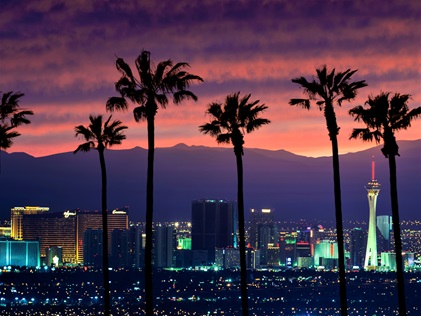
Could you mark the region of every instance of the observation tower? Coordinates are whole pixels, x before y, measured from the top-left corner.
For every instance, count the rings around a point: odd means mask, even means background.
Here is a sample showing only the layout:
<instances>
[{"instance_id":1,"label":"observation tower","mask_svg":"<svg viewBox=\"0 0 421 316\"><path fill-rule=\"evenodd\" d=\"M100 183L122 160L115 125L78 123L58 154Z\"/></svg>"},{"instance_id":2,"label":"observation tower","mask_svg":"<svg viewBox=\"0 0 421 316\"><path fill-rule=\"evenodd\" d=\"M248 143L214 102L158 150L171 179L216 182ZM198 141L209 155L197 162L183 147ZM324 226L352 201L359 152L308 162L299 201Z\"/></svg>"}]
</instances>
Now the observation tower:
<instances>
[{"instance_id":1,"label":"observation tower","mask_svg":"<svg viewBox=\"0 0 421 316\"><path fill-rule=\"evenodd\" d=\"M372 165L372 179L365 187L367 191L367 195L369 204L369 219L368 234L366 252L365 260L364 265L364 269L369 270L374 270L378 267L377 250L377 246L376 231L377 227L376 212L376 208L377 198L380 191L380 185L375 178L375 162L373 156Z\"/></svg>"}]
</instances>

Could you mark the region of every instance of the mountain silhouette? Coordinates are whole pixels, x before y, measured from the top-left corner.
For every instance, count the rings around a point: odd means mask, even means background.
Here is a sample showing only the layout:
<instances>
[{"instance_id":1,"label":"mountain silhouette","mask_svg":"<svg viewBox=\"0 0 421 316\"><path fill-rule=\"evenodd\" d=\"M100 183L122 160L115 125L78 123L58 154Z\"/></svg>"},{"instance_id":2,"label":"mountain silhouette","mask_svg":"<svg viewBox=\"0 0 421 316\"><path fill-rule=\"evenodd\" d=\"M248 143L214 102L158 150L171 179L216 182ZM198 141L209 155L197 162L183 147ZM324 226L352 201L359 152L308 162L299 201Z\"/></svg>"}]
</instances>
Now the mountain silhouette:
<instances>
[{"instance_id":1,"label":"mountain silhouette","mask_svg":"<svg viewBox=\"0 0 421 316\"><path fill-rule=\"evenodd\" d=\"M246 148L244 156L244 187L246 214L250 208L273 208L277 219L282 220L304 218L317 218L327 220L334 219L334 205L332 163L331 157L312 158L298 155L282 150L269 150ZM0 219L10 219L10 209L15 206L37 205L50 207L50 212L77 209L91 210L100 209L101 198L100 169L98 154L93 151L75 155L70 152L35 158L25 153L1 153L1 165L0 184L1 188ZM236 199L236 172L235 157L232 148L178 145L173 147L156 149L155 162L155 220L160 221L190 220L192 199L213 198ZM377 214L391 214L390 207L388 161L380 152L381 145L365 150L340 156L344 220L368 220L368 205L365 186L371 178L371 157L376 156L376 177L381 185L377 206ZM129 218L134 221L143 221L145 209L146 172L147 150L139 147L128 150L106 150L105 155L108 177L108 204L110 208L129 206ZM398 188L401 219L418 219L421 202L421 140L399 142L401 156L397 158Z\"/></svg>"}]
</instances>

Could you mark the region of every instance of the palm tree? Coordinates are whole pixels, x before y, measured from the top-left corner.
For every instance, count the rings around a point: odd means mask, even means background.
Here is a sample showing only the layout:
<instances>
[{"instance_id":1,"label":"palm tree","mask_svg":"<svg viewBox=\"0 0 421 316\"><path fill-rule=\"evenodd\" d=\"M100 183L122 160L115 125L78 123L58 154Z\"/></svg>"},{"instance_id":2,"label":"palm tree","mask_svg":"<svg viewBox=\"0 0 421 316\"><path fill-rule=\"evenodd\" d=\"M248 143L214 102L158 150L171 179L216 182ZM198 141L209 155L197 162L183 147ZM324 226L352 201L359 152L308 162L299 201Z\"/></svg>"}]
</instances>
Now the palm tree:
<instances>
[{"instance_id":1,"label":"palm tree","mask_svg":"<svg viewBox=\"0 0 421 316\"><path fill-rule=\"evenodd\" d=\"M421 115L421 107L409 110L407 102L411 95L402 95L397 93L390 98L390 93L383 93L374 97L369 97L366 102L367 108L360 106L352 108L349 112L357 121L361 121L365 123L367 128L355 128L349 138L360 138L364 141L375 141L379 143L383 140L384 146L381 150L384 155L389 160L390 184L390 189L392 212L393 227L395 239L395 247L396 257L399 310L399 315L406 315L406 307L404 289L404 283L401 236L399 215L397 187L396 166L396 161L395 157L399 156L398 147L394 133L401 129L408 129L411 125L411 121Z\"/></svg>"},{"instance_id":2,"label":"palm tree","mask_svg":"<svg viewBox=\"0 0 421 316\"><path fill-rule=\"evenodd\" d=\"M103 124L103 116L101 115L95 116L89 115L90 123L88 127L81 125L75 127L75 135L77 138L80 134L87 142L80 144L74 152L75 153L80 151L87 152L93 149L98 150L100 163L102 179L102 237L103 267L104 289L104 311L105 315L110 315L111 302L110 293L108 262L108 238L107 203L107 179L104 153L106 148L121 144L121 142L127 137L123 134L123 130L127 129L127 126L122 125L122 121L116 120L110 123L111 115Z\"/></svg>"},{"instance_id":3,"label":"palm tree","mask_svg":"<svg viewBox=\"0 0 421 316\"><path fill-rule=\"evenodd\" d=\"M310 102L315 100L319 110L324 111L327 127L332 145L332 153L334 180L335 212L338 244L340 292L341 310L341 315L347 315L347 305L344 249L343 226L341 200L340 175L337 134L339 134L339 128L337 124L336 117L334 110L334 103L341 105L343 101L352 101L356 96L357 90L368 85L363 81L350 82L352 76L358 70L353 70L347 69L346 71L336 73L334 68L329 74L325 66L320 69L316 69L317 73L317 80L308 81L303 77L292 79L292 82L299 84L304 90L304 94L308 95L308 99L291 99L289 105L299 105L306 109L310 109Z\"/></svg>"},{"instance_id":4,"label":"palm tree","mask_svg":"<svg viewBox=\"0 0 421 316\"><path fill-rule=\"evenodd\" d=\"M161 61L155 68L151 64L149 51L143 51L136 59L135 63L139 78L134 76L130 67L122 58L117 58L116 63L117 70L121 73L121 77L115 84L116 91L120 93L120 97L111 97L107 102L106 107L108 111L123 110L123 111L128 109L127 99L137 105L133 111L134 117L136 122L143 121L147 121L148 141L148 156L147 175L146 198L146 233L145 256L145 289L146 315L153 315L153 287L152 264L153 204L153 178L155 139L154 140L155 124L155 117L159 106L165 109L169 102L168 95L172 95L174 104L178 104L187 99L191 99L197 102L197 96L188 89L191 83L204 80L200 77L189 73L184 69L190 66L188 63L182 62L174 64L171 60Z\"/></svg>"},{"instance_id":5,"label":"palm tree","mask_svg":"<svg viewBox=\"0 0 421 316\"><path fill-rule=\"evenodd\" d=\"M217 143L231 143L234 147L234 153L236 158L238 185L237 191L238 209L239 234L240 254L241 286L242 308L243 316L248 316L247 274L246 259L244 208L243 183L243 162L242 162L244 139L244 134L251 132L270 122L269 120L259 117L260 113L267 109L267 105L259 104L260 100L249 102L250 94L239 99L240 91L226 97L224 104L218 103L211 103L208 108L207 112L212 118L211 123L207 123L199 127L200 132L211 135L216 138Z\"/></svg>"},{"instance_id":6,"label":"palm tree","mask_svg":"<svg viewBox=\"0 0 421 316\"><path fill-rule=\"evenodd\" d=\"M31 122L25 117L28 115L33 115L33 112L29 110L21 109L19 105L20 98L25 94L18 92L14 94L12 90L8 92L3 94L1 98L0 109L0 150L5 150L9 148L13 145L13 139L21 135L21 134L16 131L17 127L23 124L28 124Z\"/></svg>"}]
</instances>

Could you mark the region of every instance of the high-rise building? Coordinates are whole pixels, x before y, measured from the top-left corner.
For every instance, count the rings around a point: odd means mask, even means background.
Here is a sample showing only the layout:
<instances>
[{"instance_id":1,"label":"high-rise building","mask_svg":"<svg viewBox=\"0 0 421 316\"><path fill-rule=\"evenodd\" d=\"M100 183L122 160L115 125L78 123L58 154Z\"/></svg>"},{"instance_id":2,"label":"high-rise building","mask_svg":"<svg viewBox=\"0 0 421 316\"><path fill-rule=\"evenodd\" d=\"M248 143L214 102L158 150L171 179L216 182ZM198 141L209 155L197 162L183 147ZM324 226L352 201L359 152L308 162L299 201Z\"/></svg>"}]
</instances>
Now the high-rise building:
<instances>
[{"instance_id":1,"label":"high-rise building","mask_svg":"<svg viewBox=\"0 0 421 316\"><path fill-rule=\"evenodd\" d=\"M154 244L154 267L161 267L165 268L174 267L176 259L175 255L176 245L176 232L173 226L167 225L158 224L155 225Z\"/></svg>"},{"instance_id":2,"label":"high-rise building","mask_svg":"<svg viewBox=\"0 0 421 316\"><path fill-rule=\"evenodd\" d=\"M337 242L333 242L328 240L323 240L325 241L318 241L314 246L314 265L317 266L324 266L327 268L334 268L336 262L337 265L338 253L338 251Z\"/></svg>"},{"instance_id":3,"label":"high-rise building","mask_svg":"<svg viewBox=\"0 0 421 316\"><path fill-rule=\"evenodd\" d=\"M264 209L251 209L250 215L251 215L250 227L249 236L249 244L252 248L260 250L260 263L265 266L268 262L268 249L269 245L278 244L279 242L278 231L276 223L274 222L274 218L273 209L266 208Z\"/></svg>"},{"instance_id":4,"label":"high-rise building","mask_svg":"<svg viewBox=\"0 0 421 316\"><path fill-rule=\"evenodd\" d=\"M7 266L34 267L40 266L40 246L38 241L31 241L15 240L8 238L4 237L0 237L0 267Z\"/></svg>"},{"instance_id":5,"label":"high-rise building","mask_svg":"<svg viewBox=\"0 0 421 316\"><path fill-rule=\"evenodd\" d=\"M77 210L76 235L77 246L76 253L76 261L80 263L84 262L83 255L84 254L83 247L83 240L85 231L89 228L96 230L97 229L102 229L102 215L101 211L85 211ZM107 229L108 237L108 253L111 254L111 234L114 229L124 230L128 228L128 214L127 209L120 210L116 209L108 212L108 231Z\"/></svg>"},{"instance_id":6,"label":"high-rise building","mask_svg":"<svg viewBox=\"0 0 421 316\"><path fill-rule=\"evenodd\" d=\"M260 251L260 258L262 266L267 264L273 266L274 259L279 263L279 258L276 260L271 256L270 260L269 257L268 249L279 244L279 239L277 227L278 226L274 223L267 222L263 223L258 223L258 248Z\"/></svg>"},{"instance_id":7,"label":"high-rise building","mask_svg":"<svg viewBox=\"0 0 421 316\"><path fill-rule=\"evenodd\" d=\"M83 242L84 247L83 248L83 265L88 266L102 267L103 261L102 257L103 253L102 244L102 229L95 229L87 228L84 233Z\"/></svg>"},{"instance_id":8,"label":"high-rise building","mask_svg":"<svg viewBox=\"0 0 421 316\"><path fill-rule=\"evenodd\" d=\"M213 263L215 259L215 248L237 247L236 235L237 227L237 208L235 202L224 200L210 200L203 199L192 201L192 244L193 264Z\"/></svg>"},{"instance_id":9,"label":"high-rise building","mask_svg":"<svg viewBox=\"0 0 421 316\"><path fill-rule=\"evenodd\" d=\"M27 206L23 207L15 207L11 209L11 238L15 239L16 240L22 240L23 238L23 234L22 221L23 215L37 214L41 214L49 211L49 207L30 206Z\"/></svg>"},{"instance_id":10,"label":"high-rise building","mask_svg":"<svg viewBox=\"0 0 421 316\"><path fill-rule=\"evenodd\" d=\"M353 228L350 234L350 264L351 266L362 267L364 263L365 244L366 240L366 232L364 231L360 228Z\"/></svg>"},{"instance_id":11,"label":"high-rise building","mask_svg":"<svg viewBox=\"0 0 421 316\"><path fill-rule=\"evenodd\" d=\"M39 240L40 245L40 249L44 250L49 247L54 246L58 246L62 247L63 261L65 263L76 263L76 212L64 211L66 212L43 212L36 214L23 214L21 219L22 227L22 238L25 240ZM41 257L45 258L45 252L41 250Z\"/></svg>"},{"instance_id":12,"label":"high-rise building","mask_svg":"<svg viewBox=\"0 0 421 316\"><path fill-rule=\"evenodd\" d=\"M251 220L251 224L249 234L249 242L251 247L257 249L259 248L259 225L272 224L274 223L273 210L274 209L251 209L250 212Z\"/></svg>"},{"instance_id":13,"label":"high-rise building","mask_svg":"<svg viewBox=\"0 0 421 316\"><path fill-rule=\"evenodd\" d=\"M364 264L364 268L370 270L376 269L378 265L377 240L376 236L377 232L376 208L377 198L380 191L380 185L375 178L375 163L373 158L372 165L372 180L365 187L367 191L367 195L369 204L369 222L367 243L365 260Z\"/></svg>"},{"instance_id":14,"label":"high-rise building","mask_svg":"<svg viewBox=\"0 0 421 316\"><path fill-rule=\"evenodd\" d=\"M289 267L296 266L297 262L297 254L296 247L297 237L297 233L281 232L280 235L280 265Z\"/></svg>"},{"instance_id":15,"label":"high-rise building","mask_svg":"<svg viewBox=\"0 0 421 316\"><path fill-rule=\"evenodd\" d=\"M378 252L386 252L390 250L391 240L392 221L392 217L388 215L379 215L377 217L378 241Z\"/></svg>"}]
</instances>

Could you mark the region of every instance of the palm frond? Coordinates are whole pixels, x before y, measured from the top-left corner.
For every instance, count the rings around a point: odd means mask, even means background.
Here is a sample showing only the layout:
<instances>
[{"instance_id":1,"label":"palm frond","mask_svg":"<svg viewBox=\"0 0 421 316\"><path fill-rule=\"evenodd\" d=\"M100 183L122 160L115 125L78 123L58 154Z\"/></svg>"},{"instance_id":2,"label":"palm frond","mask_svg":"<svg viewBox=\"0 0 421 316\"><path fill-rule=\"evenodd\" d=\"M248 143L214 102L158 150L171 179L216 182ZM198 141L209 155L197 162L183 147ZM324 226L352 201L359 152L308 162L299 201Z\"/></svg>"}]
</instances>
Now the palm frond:
<instances>
[{"instance_id":1,"label":"palm frond","mask_svg":"<svg viewBox=\"0 0 421 316\"><path fill-rule=\"evenodd\" d=\"M320 69L316 69L317 76L319 80L321 85L326 85L327 83L327 70L326 66L324 66Z\"/></svg>"},{"instance_id":2,"label":"palm frond","mask_svg":"<svg viewBox=\"0 0 421 316\"><path fill-rule=\"evenodd\" d=\"M293 106L298 105L305 109L310 109L310 100L308 99L291 99L289 102L289 104Z\"/></svg>"},{"instance_id":3,"label":"palm frond","mask_svg":"<svg viewBox=\"0 0 421 316\"><path fill-rule=\"evenodd\" d=\"M89 141L94 138L94 136L91 130L82 125L79 125L74 128L75 133L75 137L77 137L80 135L87 141Z\"/></svg>"},{"instance_id":4,"label":"palm frond","mask_svg":"<svg viewBox=\"0 0 421 316\"><path fill-rule=\"evenodd\" d=\"M350 139L354 139L359 138L363 140L364 141L372 141L374 136L370 129L366 128L354 128L350 136Z\"/></svg>"},{"instance_id":5,"label":"palm frond","mask_svg":"<svg viewBox=\"0 0 421 316\"><path fill-rule=\"evenodd\" d=\"M232 140L232 133L223 133L218 135L217 135L216 139L217 143L230 143Z\"/></svg>"},{"instance_id":6,"label":"palm frond","mask_svg":"<svg viewBox=\"0 0 421 316\"><path fill-rule=\"evenodd\" d=\"M1 124L0 127L0 149L4 149L5 150L9 148L13 145L13 139L21 135L21 134L14 130L16 128L11 126L7 124Z\"/></svg>"},{"instance_id":7,"label":"palm frond","mask_svg":"<svg viewBox=\"0 0 421 316\"><path fill-rule=\"evenodd\" d=\"M79 145L75 151L72 153L76 153L80 151L83 152L87 152L91 150L91 149L95 149L95 143L92 141L91 141Z\"/></svg>"},{"instance_id":8,"label":"palm frond","mask_svg":"<svg viewBox=\"0 0 421 316\"><path fill-rule=\"evenodd\" d=\"M210 134L211 136L215 136L215 137L221 133L221 129L220 126L217 121L215 121L211 123L207 123L203 125L199 126L199 131L202 133L206 134Z\"/></svg>"},{"instance_id":9,"label":"palm frond","mask_svg":"<svg viewBox=\"0 0 421 316\"><path fill-rule=\"evenodd\" d=\"M110 97L107 101L106 106L106 110L111 112L116 111L124 111L128 109L127 101L126 101L124 97Z\"/></svg>"},{"instance_id":10,"label":"palm frond","mask_svg":"<svg viewBox=\"0 0 421 316\"><path fill-rule=\"evenodd\" d=\"M120 78L115 84L116 91L122 93L123 95L125 90L126 92L126 89L134 89L135 87L135 82L133 82L126 76L124 76Z\"/></svg>"},{"instance_id":11,"label":"palm frond","mask_svg":"<svg viewBox=\"0 0 421 316\"><path fill-rule=\"evenodd\" d=\"M125 62L123 58L117 58L116 63L116 67L119 72L124 76L128 77L129 79L132 83L135 82L135 78L134 77L131 69L129 65Z\"/></svg>"},{"instance_id":12,"label":"palm frond","mask_svg":"<svg viewBox=\"0 0 421 316\"><path fill-rule=\"evenodd\" d=\"M34 114L33 111L29 110L23 110L13 114L13 116L10 121L12 126L16 127L23 124L30 124L30 120L25 117L28 115L32 115Z\"/></svg>"},{"instance_id":13,"label":"palm frond","mask_svg":"<svg viewBox=\"0 0 421 316\"><path fill-rule=\"evenodd\" d=\"M150 52L146 51L142 51L142 53L137 57L135 61L136 67L138 71L139 76L139 80L136 85L146 88L150 91L154 84L154 78L153 80L154 75L152 69L151 70Z\"/></svg>"},{"instance_id":14,"label":"palm frond","mask_svg":"<svg viewBox=\"0 0 421 316\"><path fill-rule=\"evenodd\" d=\"M165 76L166 78L171 71L170 69L167 73L168 74L164 76L166 69L172 67L173 62L169 59L170 60L163 61L159 63L158 64L155 72L154 79L154 84L157 85L161 84L164 78Z\"/></svg>"},{"instance_id":15,"label":"palm frond","mask_svg":"<svg viewBox=\"0 0 421 316\"><path fill-rule=\"evenodd\" d=\"M173 100L174 104L179 104L183 101L187 99L192 99L190 100L197 101L198 99L198 97L192 92L188 90L178 90L180 91L176 91L173 95Z\"/></svg>"},{"instance_id":16,"label":"palm frond","mask_svg":"<svg viewBox=\"0 0 421 316\"><path fill-rule=\"evenodd\" d=\"M138 122L143 121L147 119L147 110L145 106L141 105L141 106L134 108L133 113L136 122Z\"/></svg>"},{"instance_id":17,"label":"palm frond","mask_svg":"<svg viewBox=\"0 0 421 316\"><path fill-rule=\"evenodd\" d=\"M256 119L249 121L247 125L246 124L246 129L247 133L249 133L259 128L264 125L271 123L271 121L267 119L261 118L256 118Z\"/></svg>"}]
</instances>

